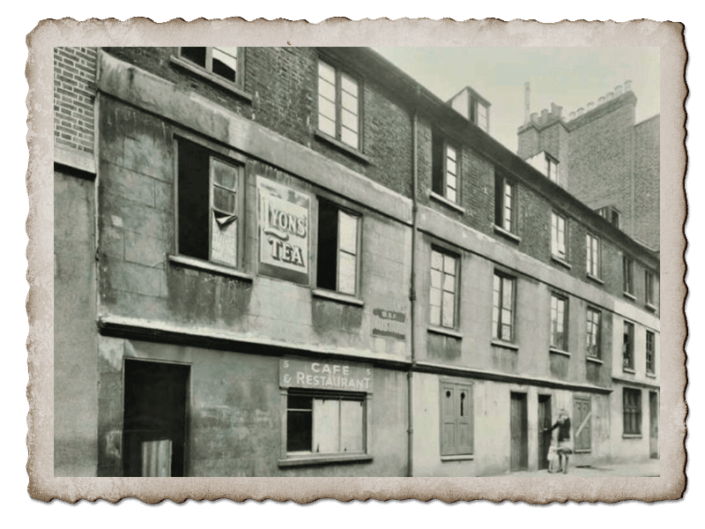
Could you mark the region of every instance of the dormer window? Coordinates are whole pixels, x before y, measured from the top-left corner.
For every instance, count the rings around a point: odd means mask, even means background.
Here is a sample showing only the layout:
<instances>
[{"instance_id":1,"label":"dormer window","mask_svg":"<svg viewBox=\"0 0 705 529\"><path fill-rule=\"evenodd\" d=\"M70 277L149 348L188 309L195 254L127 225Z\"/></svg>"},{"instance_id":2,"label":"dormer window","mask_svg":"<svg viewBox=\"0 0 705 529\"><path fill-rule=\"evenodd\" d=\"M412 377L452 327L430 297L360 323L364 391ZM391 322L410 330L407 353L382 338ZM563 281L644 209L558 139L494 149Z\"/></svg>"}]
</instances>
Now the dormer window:
<instances>
[{"instance_id":1,"label":"dormer window","mask_svg":"<svg viewBox=\"0 0 705 529\"><path fill-rule=\"evenodd\" d=\"M484 131L489 133L489 117L490 103L482 97L470 87L466 87L455 96L448 102L452 107L464 117Z\"/></svg>"},{"instance_id":2,"label":"dormer window","mask_svg":"<svg viewBox=\"0 0 705 529\"><path fill-rule=\"evenodd\" d=\"M470 112L471 118L469 119L484 131L489 133L489 106L478 99L477 97L473 96L470 101Z\"/></svg>"},{"instance_id":3,"label":"dormer window","mask_svg":"<svg viewBox=\"0 0 705 529\"><path fill-rule=\"evenodd\" d=\"M549 179L557 184L562 185L560 178L559 169L559 164L557 160L550 156L551 155L546 154L547 175Z\"/></svg>"},{"instance_id":4,"label":"dormer window","mask_svg":"<svg viewBox=\"0 0 705 529\"><path fill-rule=\"evenodd\" d=\"M613 206L605 206L605 207L598 209L597 212L599 215L606 219L616 227L620 229L620 212Z\"/></svg>"}]
</instances>

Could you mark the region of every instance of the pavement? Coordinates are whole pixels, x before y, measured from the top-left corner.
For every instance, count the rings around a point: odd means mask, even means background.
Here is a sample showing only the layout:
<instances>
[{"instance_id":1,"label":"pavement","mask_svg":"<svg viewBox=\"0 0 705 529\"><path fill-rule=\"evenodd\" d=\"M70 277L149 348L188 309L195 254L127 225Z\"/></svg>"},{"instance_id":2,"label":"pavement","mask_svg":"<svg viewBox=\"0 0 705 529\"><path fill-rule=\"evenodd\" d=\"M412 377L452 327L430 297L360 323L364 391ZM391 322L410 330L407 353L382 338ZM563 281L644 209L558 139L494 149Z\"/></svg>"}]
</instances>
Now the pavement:
<instances>
[{"instance_id":1,"label":"pavement","mask_svg":"<svg viewBox=\"0 0 705 529\"><path fill-rule=\"evenodd\" d=\"M582 468L570 465L567 474L550 473L546 470L534 471L522 471L509 474L514 477L554 477L558 478L567 477L660 477L660 460L652 460L646 463L606 465L592 466Z\"/></svg>"}]
</instances>

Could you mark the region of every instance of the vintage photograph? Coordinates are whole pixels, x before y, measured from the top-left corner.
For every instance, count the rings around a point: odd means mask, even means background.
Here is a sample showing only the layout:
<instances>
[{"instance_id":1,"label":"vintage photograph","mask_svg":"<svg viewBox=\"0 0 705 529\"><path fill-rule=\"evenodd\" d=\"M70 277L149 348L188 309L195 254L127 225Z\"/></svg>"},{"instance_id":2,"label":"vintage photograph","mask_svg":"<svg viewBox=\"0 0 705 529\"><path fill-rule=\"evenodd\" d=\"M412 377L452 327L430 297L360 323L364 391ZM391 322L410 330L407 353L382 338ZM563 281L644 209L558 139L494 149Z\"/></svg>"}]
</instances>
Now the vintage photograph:
<instances>
[{"instance_id":1,"label":"vintage photograph","mask_svg":"<svg viewBox=\"0 0 705 529\"><path fill-rule=\"evenodd\" d=\"M660 290L660 47L197 47L59 47L53 48L54 230L53 472L55 477L546 477L660 477Z\"/></svg>"}]
</instances>

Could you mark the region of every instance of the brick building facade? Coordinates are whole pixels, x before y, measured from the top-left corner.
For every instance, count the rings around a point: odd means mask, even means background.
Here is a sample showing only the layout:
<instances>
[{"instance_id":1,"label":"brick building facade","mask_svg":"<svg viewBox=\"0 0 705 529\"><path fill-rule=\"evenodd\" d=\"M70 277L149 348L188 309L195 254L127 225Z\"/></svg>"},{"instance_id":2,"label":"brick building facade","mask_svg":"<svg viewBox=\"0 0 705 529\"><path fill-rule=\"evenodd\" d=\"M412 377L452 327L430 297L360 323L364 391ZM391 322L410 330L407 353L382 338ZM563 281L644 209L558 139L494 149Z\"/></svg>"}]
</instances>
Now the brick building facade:
<instances>
[{"instance_id":1,"label":"brick building facade","mask_svg":"<svg viewBox=\"0 0 705 529\"><path fill-rule=\"evenodd\" d=\"M482 476L545 467L550 435L544 431L563 408L573 417L577 464L648 459L658 454L659 258L488 135L489 106L466 118L375 53L363 48L105 48L94 50L56 50L55 239L55 476Z\"/></svg>"},{"instance_id":2,"label":"brick building facade","mask_svg":"<svg viewBox=\"0 0 705 529\"><path fill-rule=\"evenodd\" d=\"M562 108L554 104L551 109L534 114L518 130L518 155L548 175L546 158L554 161L559 183L580 200L614 222L636 241L658 252L660 247L660 189L660 119L658 115L636 124L635 119L637 99L628 81L598 100L598 104L591 103L566 117L562 115Z\"/></svg>"}]
</instances>

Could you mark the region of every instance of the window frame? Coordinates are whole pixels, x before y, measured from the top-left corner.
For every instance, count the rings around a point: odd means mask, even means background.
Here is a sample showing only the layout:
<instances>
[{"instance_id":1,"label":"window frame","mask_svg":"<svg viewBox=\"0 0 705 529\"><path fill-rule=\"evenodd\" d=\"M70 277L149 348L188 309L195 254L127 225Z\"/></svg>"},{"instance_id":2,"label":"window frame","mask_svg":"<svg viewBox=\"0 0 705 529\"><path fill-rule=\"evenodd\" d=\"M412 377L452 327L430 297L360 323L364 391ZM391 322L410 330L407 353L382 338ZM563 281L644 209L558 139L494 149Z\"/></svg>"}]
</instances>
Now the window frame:
<instances>
[{"instance_id":1,"label":"window frame","mask_svg":"<svg viewBox=\"0 0 705 529\"><path fill-rule=\"evenodd\" d=\"M172 141L174 156L174 172L175 176L173 189L174 205L174 219L175 223L174 240L175 255L170 257L171 261L206 269L235 276L241 279L252 279L245 271L247 264L245 239L247 235L246 186L247 173L246 168L246 158L235 152L216 147L189 134L174 133L172 137ZM183 253L179 243L180 235L180 219L185 213L180 212L179 199L180 195L179 176L179 160L180 142L188 142L207 152L208 162L207 172L208 176L208 239L207 259L202 258ZM213 160L237 169L238 176L236 205L237 211L237 227L236 258L234 264L211 259L212 251L212 218L214 208L213 189L214 185L213 166Z\"/></svg>"},{"instance_id":2,"label":"window frame","mask_svg":"<svg viewBox=\"0 0 705 529\"><path fill-rule=\"evenodd\" d=\"M188 58L182 54L183 47L178 47L177 56L181 64L185 63L189 66L195 68L204 74L210 79L223 84L227 87L233 87L239 90L244 90L245 64L245 47L237 46L236 67L236 80L233 81L214 72L212 67L213 57L213 49L220 49L223 47L214 46L204 47L206 55L204 66ZM230 53L224 52L228 55L232 56Z\"/></svg>"},{"instance_id":3,"label":"window frame","mask_svg":"<svg viewBox=\"0 0 705 529\"><path fill-rule=\"evenodd\" d=\"M623 253L622 266L623 292L630 297L634 297L634 261L627 255Z\"/></svg>"},{"instance_id":4,"label":"window frame","mask_svg":"<svg viewBox=\"0 0 705 529\"><path fill-rule=\"evenodd\" d=\"M601 239L597 236L590 232L586 232L586 272L588 276L600 279L602 266L601 265L602 254L601 247ZM593 240L595 243L596 249L594 255L593 250ZM594 263L594 267L590 265Z\"/></svg>"},{"instance_id":5,"label":"window frame","mask_svg":"<svg viewBox=\"0 0 705 529\"><path fill-rule=\"evenodd\" d=\"M518 235L518 228L517 224L518 214L518 187L516 183L500 173L495 173L495 225L505 232L514 235ZM510 213L510 227L506 226L506 206L507 188L511 189L511 205L509 209ZM499 203L497 186L501 187L501 193Z\"/></svg>"},{"instance_id":6,"label":"window frame","mask_svg":"<svg viewBox=\"0 0 705 529\"><path fill-rule=\"evenodd\" d=\"M326 138L334 140L338 144L357 153L362 153L363 139L363 123L364 125L363 113L364 85L360 76L351 74L348 70L341 68L337 62L324 57L319 56L316 63L316 132ZM342 136L343 122L342 116L343 112L342 81L343 75L356 83L357 89L357 132L357 145L353 145L343 140ZM320 119L321 115L320 100L321 97L329 101L329 99L321 94L321 84L320 65L322 64L326 65L335 72L335 100L333 103L335 107L335 118L334 122L335 130L335 135L332 135L322 129Z\"/></svg>"},{"instance_id":7,"label":"window frame","mask_svg":"<svg viewBox=\"0 0 705 529\"><path fill-rule=\"evenodd\" d=\"M280 389L281 413L282 428L281 435L282 440L279 466L313 465L339 462L348 460L363 461L372 461L371 446L371 411L372 393L324 390L288 387ZM343 451L322 453L314 451L314 411L312 402L311 412L312 416L311 425L311 450L289 450L289 395L308 397L312 399L345 401L362 403L362 432L361 439L363 447L361 451L349 452ZM338 442L341 441L342 422L340 418L343 410L339 407L338 434Z\"/></svg>"},{"instance_id":8,"label":"window frame","mask_svg":"<svg viewBox=\"0 0 705 529\"><path fill-rule=\"evenodd\" d=\"M645 301L646 305L653 307L656 302L655 297L655 274L651 270L645 269Z\"/></svg>"},{"instance_id":9,"label":"window frame","mask_svg":"<svg viewBox=\"0 0 705 529\"><path fill-rule=\"evenodd\" d=\"M647 329L646 331L645 354L645 370L647 375L655 375L656 369L656 349L655 344L656 336L655 332Z\"/></svg>"},{"instance_id":10,"label":"window frame","mask_svg":"<svg viewBox=\"0 0 705 529\"><path fill-rule=\"evenodd\" d=\"M567 217L552 210L551 215L551 254L553 258L561 261L568 262L569 258L568 249L569 249L568 232L568 221ZM554 246L558 246L558 236L560 232L558 229L558 221L563 220L563 255L554 251ZM554 217L556 219L555 232L554 229Z\"/></svg>"},{"instance_id":11,"label":"window frame","mask_svg":"<svg viewBox=\"0 0 705 529\"><path fill-rule=\"evenodd\" d=\"M442 459L470 458L474 457L474 404L473 383L446 378L439 378L439 441L440 455ZM449 417L445 416L444 397L447 391L452 391L453 407L453 414ZM454 425L454 435L453 444L446 441L444 434L445 427L451 418ZM460 424L467 424L469 432L469 443L465 445L460 445ZM465 421L462 420L462 391L468 395L467 413Z\"/></svg>"},{"instance_id":12,"label":"window frame","mask_svg":"<svg viewBox=\"0 0 705 529\"><path fill-rule=\"evenodd\" d=\"M642 408L642 393L641 389L628 387L623 387L623 435L628 436L642 436L642 423L643 419Z\"/></svg>"},{"instance_id":13,"label":"window frame","mask_svg":"<svg viewBox=\"0 0 705 529\"><path fill-rule=\"evenodd\" d=\"M429 313L428 320L430 326L440 329L458 330L460 319L459 315L460 303L461 267L461 255L441 246L435 244L431 244L430 251L429 274ZM454 289L453 294L454 298L453 309L453 326L444 325L444 316L443 293L447 292L444 287L445 283L445 277L450 274L445 271L445 261L446 257L450 258L454 260ZM431 293L433 289L440 290L439 320L438 324L433 322L433 315L432 295ZM443 264L442 269L433 269L433 256L434 252L441 255L443 260ZM441 275L440 288L433 287L433 270L437 270Z\"/></svg>"},{"instance_id":14,"label":"window frame","mask_svg":"<svg viewBox=\"0 0 705 529\"><path fill-rule=\"evenodd\" d=\"M555 291L551 293L550 320L550 348L565 352L569 352L569 324L570 320L569 315L569 297L563 294ZM555 315L558 316L558 303L563 302L563 321L561 323L563 327L562 340L563 343L559 344L555 343L556 334L555 329L559 323L557 319L554 321L554 300L556 300Z\"/></svg>"},{"instance_id":15,"label":"window frame","mask_svg":"<svg viewBox=\"0 0 705 529\"><path fill-rule=\"evenodd\" d=\"M492 339L502 342L516 344L516 315L517 291L518 282L517 277L508 274L496 269L493 276L493 297L492 308L493 312L492 321ZM510 337L508 340L502 337L502 326L506 324L503 322L504 302L504 281L510 281L512 285L512 297L510 301L511 307L509 310L511 319L510 325ZM498 277L500 281L500 289L498 298L499 302L498 307L495 303L495 292L494 283ZM497 312L497 320L495 320L495 309Z\"/></svg>"},{"instance_id":16,"label":"window frame","mask_svg":"<svg viewBox=\"0 0 705 529\"><path fill-rule=\"evenodd\" d=\"M623 324L622 359L623 371L633 373L635 372L635 346L634 342L635 338L635 324L629 321L625 320ZM629 336L629 341L625 343L625 337ZM627 348L629 353L627 356Z\"/></svg>"},{"instance_id":17,"label":"window frame","mask_svg":"<svg viewBox=\"0 0 705 529\"><path fill-rule=\"evenodd\" d=\"M559 161L555 158L546 152L545 154L546 160L546 168L547 176L549 180L557 184L562 186L562 181L561 183L560 176ZM555 172L551 170L552 167L555 168Z\"/></svg>"},{"instance_id":18,"label":"window frame","mask_svg":"<svg viewBox=\"0 0 705 529\"><path fill-rule=\"evenodd\" d=\"M316 218L316 242L315 275L315 289L340 295L358 299L361 294L361 271L363 231L364 217L362 213L353 209L344 206L339 203L324 196L317 195ZM321 203L327 204L337 212L336 255L336 289L332 289L319 285L319 275L320 259L321 231L320 226L321 220L320 211ZM341 268L340 253L343 252L351 256L351 253L341 249L341 225L340 220L341 214L356 218L357 222L355 265L355 288L353 293L345 292L340 289L340 276Z\"/></svg>"},{"instance_id":19,"label":"window frame","mask_svg":"<svg viewBox=\"0 0 705 529\"><path fill-rule=\"evenodd\" d=\"M590 359L602 360L602 311L593 307L588 306L586 310L586 357ZM589 330L590 327L596 328L595 345L590 344L591 333ZM597 323L595 323L593 319L590 318L591 313L597 315ZM591 347L595 348L597 354L591 353Z\"/></svg>"}]
</instances>

